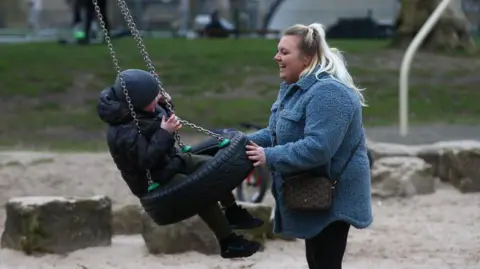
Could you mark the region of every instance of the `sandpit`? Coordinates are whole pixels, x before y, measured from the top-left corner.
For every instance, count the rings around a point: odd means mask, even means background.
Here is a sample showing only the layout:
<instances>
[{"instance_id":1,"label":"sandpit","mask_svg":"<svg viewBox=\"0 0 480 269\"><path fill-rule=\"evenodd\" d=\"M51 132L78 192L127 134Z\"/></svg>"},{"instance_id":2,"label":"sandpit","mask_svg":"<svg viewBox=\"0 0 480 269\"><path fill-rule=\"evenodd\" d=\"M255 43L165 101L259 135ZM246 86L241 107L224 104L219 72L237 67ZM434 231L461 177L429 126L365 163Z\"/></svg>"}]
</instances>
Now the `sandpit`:
<instances>
[{"instance_id":1,"label":"sandpit","mask_svg":"<svg viewBox=\"0 0 480 269\"><path fill-rule=\"evenodd\" d=\"M345 268L350 269L378 268L399 269L433 268L437 269L450 268L468 269L479 268L480 260L480 193L462 194L448 185L441 185L435 194L419 196L403 199L374 200L374 223L370 228L363 230L352 229L345 260ZM246 268L307 268L304 256L303 242L270 241L265 251L247 259L231 260L224 260L217 256L208 256L193 252L183 254L154 256L147 253L141 236L116 236L111 247L90 248L76 251L66 256L47 255L40 257L28 257L21 253L5 249L0 250L0 269L45 268L71 269L76 268L133 268L137 269L150 268L218 269L229 268L235 269ZM115 205L135 203L136 199L130 194L120 177L108 154L87 153L83 154L65 154L18 152L5 152L0 154L0 204L2 208L10 197L26 195L51 195L86 196L106 194L111 197ZM4 223L2 209L0 216L0 230Z\"/></svg>"}]
</instances>

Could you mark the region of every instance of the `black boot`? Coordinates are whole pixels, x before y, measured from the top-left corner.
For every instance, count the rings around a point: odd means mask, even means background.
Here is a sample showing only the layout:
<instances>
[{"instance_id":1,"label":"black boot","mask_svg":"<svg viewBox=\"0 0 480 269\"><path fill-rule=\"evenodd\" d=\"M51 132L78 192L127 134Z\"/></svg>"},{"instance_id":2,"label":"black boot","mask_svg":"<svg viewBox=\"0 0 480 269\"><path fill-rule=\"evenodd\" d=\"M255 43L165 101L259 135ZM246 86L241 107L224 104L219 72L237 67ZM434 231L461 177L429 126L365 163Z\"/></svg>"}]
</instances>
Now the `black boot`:
<instances>
[{"instance_id":1,"label":"black boot","mask_svg":"<svg viewBox=\"0 0 480 269\"><path fill-rule=\"evenodd\" d=\"M246 240L243 236L233 233L225 239L220 241L221 253L221 257L226 259L231 258L236 258L249 257L255 253L259 250L261 246L258 242Z\"/></svg>"},{"instance_id":2,"label":"black boot","mask_svg":"<svg viewBox=\"0 0 480 269\"><path fill-rule=\"evenodd\" d=\"M253 229L261 226L265 223L261 219L253 217L247 210L236 204L235 204L225 209L225 215L232 229Z\"/></svg>"}]
</instances>

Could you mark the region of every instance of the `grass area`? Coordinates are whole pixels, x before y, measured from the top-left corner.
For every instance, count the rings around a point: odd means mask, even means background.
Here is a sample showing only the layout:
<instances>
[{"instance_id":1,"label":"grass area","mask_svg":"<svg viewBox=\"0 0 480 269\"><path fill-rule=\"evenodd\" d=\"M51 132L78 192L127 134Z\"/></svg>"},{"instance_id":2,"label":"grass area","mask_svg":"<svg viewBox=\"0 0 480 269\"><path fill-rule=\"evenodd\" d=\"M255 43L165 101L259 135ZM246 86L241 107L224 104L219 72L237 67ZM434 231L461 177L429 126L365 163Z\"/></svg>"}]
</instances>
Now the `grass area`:
<instances>
[{"instance_id":1,"label":"grass area","mask_svg":"<svg viewBox=\"0 0 480 269\"><path fill-rule=\"evenodd\" d=\"M107 47L103 45L81 46L63 46L51 43L0 45L1 54L0 61L0 96L2 103L0 110L0 145L10 146L15 145L35 146L48 144L56 148L78 149L83 148L91 149L105 144L102 138L104 126L96 115L95 107L99 91L111 83L116 75ZM279 80L277 76L278 70L272 59L275 52L276 40L191 40L159 39L146 41L147 49L164 84L165 89L173 96L177 114L181 117L208 128L235 126L242 120L265 125L268 119L270 107L276 96ZM416 57L410 77L410 109L413 122L479 122L480 110L477 104L480 94L477 88L480 81L477 77L480 60L478 56L421 54ZM330 44L344 51L352 74L359 85L366 88L365 95L370 106L364 110L365 125L392 124L397 122L398 100L398 71L403 51L386 50L386 41L356 40L332 40ZM144 63L133 40L115 40L116 53L122 68L144 68Z\"/></svg>"}]
</instances>

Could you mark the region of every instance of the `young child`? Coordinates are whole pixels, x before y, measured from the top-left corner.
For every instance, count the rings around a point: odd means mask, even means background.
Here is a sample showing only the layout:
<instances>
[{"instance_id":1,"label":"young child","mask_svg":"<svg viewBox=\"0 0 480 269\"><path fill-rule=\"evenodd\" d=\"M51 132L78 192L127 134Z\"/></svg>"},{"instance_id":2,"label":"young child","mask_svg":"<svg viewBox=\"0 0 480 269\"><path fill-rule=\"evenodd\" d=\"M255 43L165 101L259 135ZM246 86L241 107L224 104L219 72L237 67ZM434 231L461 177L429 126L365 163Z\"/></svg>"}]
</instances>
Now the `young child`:
<instances>
[{"instance_id":1,"label":"young child","mask_svg":"<svg viewBox=\"0 0 480 269\"><path fill-rule=\"evenodd\" d=\"M121 75L126 85L142 134L140 135L131 114L118 76L113 86L103 90L100 95L98 107L98 116L108 125L107 136L107 141L111 155L117 167L133 194L139 197L147 193L148 185L144 169L150 169L152 179L161 185L172 181L183 180L212 157L179 152L175 145L175 141L172 134L182 127L174 114L168 117L165 108L161 104L165 103L159 94L159 88L153 75L145 71L136 69L122 71ZM227 193L224 200L220 202L226 212L223 212L218 203L209 208L205 208L199 215L215 234L220 244L222 258L248 257L258 251L260 246L257 242L247 240L233 232L232 229L252 229L263 225L263 221L252 216L244 209L238 205L232 193Z\"/></svg>"}]
</instances>

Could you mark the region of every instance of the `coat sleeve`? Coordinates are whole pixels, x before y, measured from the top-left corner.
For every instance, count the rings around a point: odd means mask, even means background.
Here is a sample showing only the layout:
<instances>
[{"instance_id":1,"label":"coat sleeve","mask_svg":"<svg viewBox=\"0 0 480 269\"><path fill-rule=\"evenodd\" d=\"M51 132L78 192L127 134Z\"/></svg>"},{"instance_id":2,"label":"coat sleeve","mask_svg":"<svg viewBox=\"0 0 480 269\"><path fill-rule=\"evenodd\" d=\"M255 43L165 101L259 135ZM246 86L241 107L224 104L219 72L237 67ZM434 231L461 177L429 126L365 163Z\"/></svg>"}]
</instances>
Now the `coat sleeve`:
<instances>
[{"instance_id":1,"label":"coat sleeve","mask_svg":"<svg viewBox=\"0 0 480 269\"><path fill-rule=\"evenodd\" d=\"M350 125L356 107L351 99L348 92L348 88L343 89L338 83L334 82L316 86L315 84L310 90L311 97L306 106L305 115L305 120L304 137L300 140L269 148L264 148L267 166L273 171L277 171L281 173L291 173L309 170L325 164L329 162L342 143L344 136Z\"/></svg>"},{"instance_id":2,"label":"coat sleeve","mask_svg":"<svg viewBox=\"0 0 480 269\"><path fill-rule=\"evenodd\" d=\"M271 110L271 114L269 120L269 127L259 130L249 135L248 134L249 141L250 140L258 145L262 147L270 147L272 146L271 142L272 140L270 128L272 127L273 118L279 106L279 100L277 96L277 100L272 104Z\"/></svg>"},{"instance_id":3,"label":"coat sleeve","mask_svg":"<svg viewBox=\"0 0 480 269\"><path fill-rule=\"evenodd\" d=\"M165 158L166 155L174 146L175 141L172 135L167 131L161 128L159 128L152 136L149 142L143 135L142 135L137 132L135 141L132 149L137 157L139 166L144 169L149 169L159 162L160 158Z\"/></svg>"},{"instance_id":4,"label":"coat sleeve","mask_svg":"<svg viewBox=\"0 0 480 269\"><path fill-rule=\"evenodd\" d=\"M250 140L258 145L262 147L266 147L271 146L271 134L269 128L264 128L262 129L257 131L249 135L248 136L249 140Z\"/></svg>"}]
</instances>

